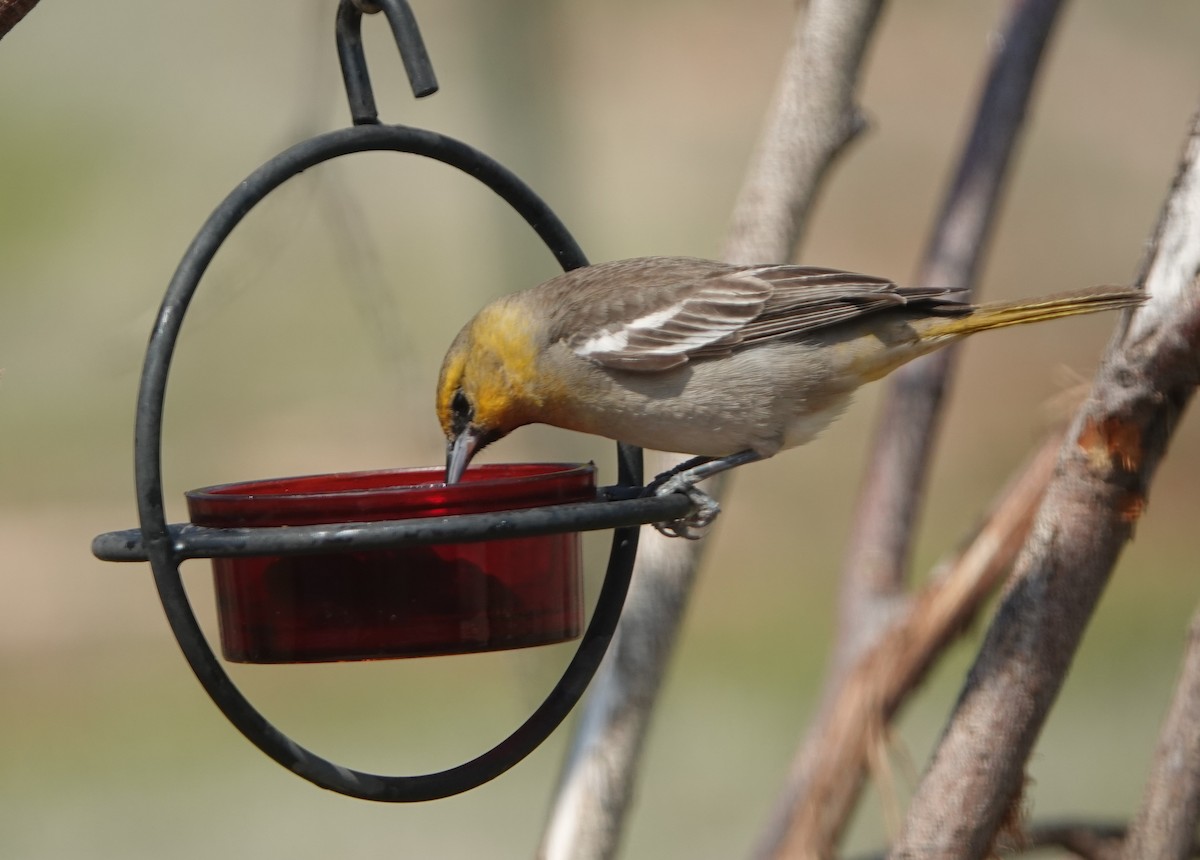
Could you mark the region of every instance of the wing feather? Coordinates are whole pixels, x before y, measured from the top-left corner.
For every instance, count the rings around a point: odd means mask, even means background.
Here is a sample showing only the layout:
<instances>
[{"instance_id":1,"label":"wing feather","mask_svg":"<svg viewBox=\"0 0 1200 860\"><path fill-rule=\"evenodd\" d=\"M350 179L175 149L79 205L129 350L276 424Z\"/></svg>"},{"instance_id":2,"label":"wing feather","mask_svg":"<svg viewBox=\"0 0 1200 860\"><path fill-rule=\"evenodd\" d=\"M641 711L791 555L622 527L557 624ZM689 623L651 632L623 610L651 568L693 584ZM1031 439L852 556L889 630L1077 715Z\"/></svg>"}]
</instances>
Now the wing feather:
<instances>
[{"instance_id":1,"label":"wing feather","mask_svg":"<svg viewBox=\"0 0 1200 860\"><path fill-rule=\"evenodd\" d=\"M611 368L631 370L664 370L687 363L690 354L705 350L727 351L739 339L739 331L760 314L771 290L767 284L739 283L720 278L711 278L663 290L664 305L627 320L614 321L587 332L577 333L568 339L575 354Z\"/></svg>"},{"instance_id":2,"label":"wing feather","mask_svg":"<svg viewBox=\"0 0 1200 860\"><path fill-rule=\"evenodd\" d=\"M615 271L625 276L606 282L606 291L592 309L596 323L586 331L574 331L563 337L576 354L610 368L637 371L658 371L678 367L693 358L711 358L766 341L799 336L893 308L914 306L927 313L954 315L967 312L971 307L955 298L956 289L900 287L890 280L831 269L797 266L738 267L679 258L639 271L635 261L623 261Z\"/></svg>"}]
</instances>

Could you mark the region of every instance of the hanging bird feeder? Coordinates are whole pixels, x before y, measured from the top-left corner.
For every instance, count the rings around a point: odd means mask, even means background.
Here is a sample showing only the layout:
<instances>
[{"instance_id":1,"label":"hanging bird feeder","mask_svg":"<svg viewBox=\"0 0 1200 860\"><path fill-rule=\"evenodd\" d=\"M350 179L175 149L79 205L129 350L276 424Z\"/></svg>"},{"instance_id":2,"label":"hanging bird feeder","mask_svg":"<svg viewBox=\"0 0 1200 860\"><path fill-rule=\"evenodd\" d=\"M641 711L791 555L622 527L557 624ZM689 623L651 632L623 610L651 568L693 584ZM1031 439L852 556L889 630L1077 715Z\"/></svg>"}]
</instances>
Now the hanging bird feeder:
<instances>
[{"instance_id":1,"label":"hanging bird feeder","mask_svg":"<svg viewBox=\"0 0 1200 860\"><path fill-rule=\"evenodd\" d=\"M354 126L300 142L265 163L232 191L210 216L185 253L167 289L147 350L138 398L135 432L135 475L140 528L99 535L92 545L96 556L107 561L149 561L165 613L187 661L215 704L248 739L285 768L322 787L358 798L389 802L424 801L467 791L505 772L541 744L577 703L609 645L629 586L640 524L676 520L694 509L685 495L644 496L640 449L618 444L618 483L597 489L592 465L510 464L472 468L461 484L446 486L441 468L300 476L209 487L186 493L191 523L166 523L161 464L162 418L169 367L188 306L213 256L244 217L273 190L308 168L351 153L388 151L430 158L465 172L495 192L527 222L566 270L586 265L586 257L553 211L514 174L478 150L434 131L379 123L361 42L361 14L382 10L391 26L415 97L434 93L438 86L412 12L405 0L379 0L369 5L341 0L335 38ZM185 559L212 558L223 654L233 662L277 663L412 657L532 646L578 638L582 628L579 531L614 529L608 565L595 610L561 679L531 716L495 747L455 768L417 776L387 776L346 769L301 747L266 720L234 685L199 627L182 584L179 567Z\"/></svg>"}]
</instances>

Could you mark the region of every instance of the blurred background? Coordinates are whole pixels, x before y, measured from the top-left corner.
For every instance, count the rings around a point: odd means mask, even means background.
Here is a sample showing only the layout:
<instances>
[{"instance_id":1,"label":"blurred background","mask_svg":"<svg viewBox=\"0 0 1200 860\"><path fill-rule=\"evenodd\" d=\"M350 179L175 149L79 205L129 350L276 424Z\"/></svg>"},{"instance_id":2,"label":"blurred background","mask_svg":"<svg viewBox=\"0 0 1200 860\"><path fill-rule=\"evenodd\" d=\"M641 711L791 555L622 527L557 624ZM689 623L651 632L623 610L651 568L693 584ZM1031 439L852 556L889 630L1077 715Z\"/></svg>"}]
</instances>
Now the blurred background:
<instances>
[{"instance_id":1,"label":"blurred background","mask_svg":"<svg viewBox=\"0 0 1200 860\"><path fill-rule=\"evenodd\" d=\"M0 857L530 857L536 844L566 738L565 730L507 776L464 796L408 808L374 805L322 792L266 760L224 721L190 674L164 622L146 565L105 565L89 555L93 534L136 525L131 463L134 398L145 340L173 267L211 209L254 167L303 137L349 124L333 43L334 0L42 3L0 43L0 680ZM184 325L168 395L164 458L171 517L183 520L182 491L207 484L289 474L439 463L444 452L431 405L441 353L464 321L487 299L553 275L556 265L529 230L481 186L443 166L404 155L371 153L324 165L288 184L250 215L215 260ZM715 255L790 32L795 3L413 1L443 91L414 103L383 19L363 22L382 119L433 128L471 142L516 171L554 206L594 261L647 254ZM825 438L770 463L739 470L711 546L649 742L625 857L738 857L753 843L813 708L828 644L837 570L878 392L869 390ZM981 283L984 297L1013 297L1133 278L1196 107L1200 5L1093 2L1071 5L1058 30ZM1029 808L1034 818L1070 814L1125 818L1135 809L1196 596L1198 422L1186 418L1032 762ZM908 279L913 272L971 110L1004 3L894 3L874 38L861 95L872 126L837 167L817 209L801 260ZM503 737L541 700L571 655L571 645L500 654L337 666L230 667L237 683L285 732L335 761L376 772L415 773L457 764ZM1038 438L1079 396L1113 323L1110 316L1009 331L974 340L964 353L925 512L914 568L922 573L968 528ZM903 804L945 719L982 630L970 631L900 721L893 752ZM488 450L490 460L595 459L612 481L610 443L533 427ZM887 840L886 816L873 793L855 822L848 845L863 850ZM184 568L197 610L212 631L212 595L204 562ZM589 599L594 598L605 538L590 538Z\"/></svg>"}]
</instances>

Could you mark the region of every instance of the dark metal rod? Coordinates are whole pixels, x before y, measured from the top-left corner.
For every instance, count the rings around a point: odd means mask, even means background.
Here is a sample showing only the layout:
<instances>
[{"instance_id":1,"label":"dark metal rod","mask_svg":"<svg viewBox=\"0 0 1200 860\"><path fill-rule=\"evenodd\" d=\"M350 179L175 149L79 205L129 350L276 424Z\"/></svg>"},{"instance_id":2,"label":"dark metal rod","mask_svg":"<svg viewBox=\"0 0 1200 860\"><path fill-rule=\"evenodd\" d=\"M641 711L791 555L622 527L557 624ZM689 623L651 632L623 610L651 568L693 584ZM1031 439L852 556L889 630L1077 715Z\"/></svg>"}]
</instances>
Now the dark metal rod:
<instances>
[{"instance_id":1,"label":"dark metal rod","mask_svg":"<svg viewBox=\"0 0 1200 860\"><path fill-rule=\"evenodd\" d=\"M683 518L695 505L682 493L602 502L584 502L521 510L394 521L322 524L299 526L242 528L211 528L186 523L169 525L174 555L179 559L318 554L343 551L372 550L429 544L460 543L537 536L563 532L601 530ZM93 554L101 560L119 562L144 562L149 559L139 528L101 534L92 543Z\"/></svg>"},{"instance_id":2,"label":"dark metal rod","mask_svg":"<svg viewBox=\"0 0 1200 860\"><path fill-rule=\"evenodd\" d=\"M379 118L366 64L361 35L361 11L349 0L342 0L337 10L336 27L336 47L353 123L357 125L377 123Z\"/></svg>"},{"instance_id":3,"label":"dark metal rod","mask_svg":"<svg viewBox=\"0 0 1200 860\"><path fill-rule=\"evenodd\" d=\"M407 0L374 0L384 13L392 30L415 98L422 98L437 92L438 85L427 50L415 17Z\"/></svg>"},{"instance_id":4,"label":"dark metal rod","mask_svg":"<svg viewBox=\"0 0 1200 860\"><path fill-rule=\"evenodd\" d=\"M342 0L338 7L335 27L337 51L352 118L355 125L373 124L379 121L362 42L361 29L362 10L351 0ZM384 13L390 25L406 71L414 97L422 98L437 92L438 84L426 48L410 6L405 0L377 0L376 4Z\"/></svg>"}]
</instances>

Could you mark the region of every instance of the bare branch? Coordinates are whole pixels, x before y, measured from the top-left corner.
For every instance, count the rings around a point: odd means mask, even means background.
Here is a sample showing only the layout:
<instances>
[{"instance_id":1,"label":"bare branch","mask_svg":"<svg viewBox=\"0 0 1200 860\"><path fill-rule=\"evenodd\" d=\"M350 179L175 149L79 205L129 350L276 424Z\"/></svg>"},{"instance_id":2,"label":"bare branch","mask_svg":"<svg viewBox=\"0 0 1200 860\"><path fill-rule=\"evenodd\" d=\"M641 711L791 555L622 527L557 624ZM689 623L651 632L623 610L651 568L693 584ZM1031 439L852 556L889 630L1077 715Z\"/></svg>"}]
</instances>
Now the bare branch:
<instances>
[{"instance_id":1,"label":"bare branch","mask_svg":"<svg viewBox=\"0 0 1200 860\"><path fill-rule=\"evenodd\" d=\"M735 206L723 257L730 262L752 264L786 261L796 251L805 225L805 221L822 180L840 152L866 126L855 101L855 91L865 51L882 5L882 0L855 0L851 2L812 0L805 13L797 16L793 37L764 129Z\"/></svg>"},{"instance_id":2,"label":"bare branch","mask_svg":"<svg viewBox=\"0 0 1200 860\"><path fill-rule=\"evenodd\" d=\"M1053 848L1060 848L1084 860L1118 860L1126 830L1124 824L1079 820L1062 820L1036 823L1014 838L997 845L996 856L1015 857L1030 852ZM883 860L883 853L856 858L856 860Z\"/></svg>"},{"instance_id":3,"label":"bare branch","mask_svg":"<svg viewBox=\"0 0 1200 860\"><path fill-rule=\"evenodd\" d=\"M1122 825L1082 821L1060 821L1039 823L1020 833L1014 844L1000 844L996 853L1002 856L1014 856L1046 848L1061 848L1084 860L1118 860L1126 829Z\"/></svg>"},{"instance_id":4,"label":"bare branch","mask_svg":"<svg viewBox=\"0 0 1200 860\"><path fill-rule=\"evenodd\" d=\"M913 606L906 604L902 588L911 535L927 469L943 392L954 359L943 349L944 360L916 362L893 375L884 402L871 460L864 476L853 530L842 571L838 635L818 714L794 760L791 774L758 847L759 856L772 856L784 844L820 845L841 828L847 809L830 810L812 799L832 790L827 783L831 733L846 718L839 703L853 696L851 676L859 671L860 659L881 640L890 641L891 621L898 615L911 622ZM980 98L976 118L926 252L920 282L969 287L977 270L1042 56L1061 3L1056 0L1031 0L1015 4L997 48ZM844 799L857 799L864 762L859 758L855 767L842 771ZM815 809L821 809L820 821L813 819Z\"/></svg>"},{"instance_id":5,"label":"bare branch","mask_svg":"<svg viewBox=\"0 0 1200 860\"><path fill-rule=\"evenodd\" d=\"M549 860L614 857L617 851L651 715L678 631L696 571L696 542L665 538L648 527L642 530L634 576L616 636L586 698L575 730L538 855Z\"/></svg>"},{"instance_id":6,"label":"bare branch","mask_svg":"<svg viewBox=\"0 0 1200 860\"><path fill-rule=\"evenodd\" d=\"M965 630L1011 566L1028 533L1035 512L1051 476L1061 435L1057 434L1045 443L1021 474L1003 492L968 544L939 567L932 579L905 612L851 668L832 703L815 726L813 735L822 741L800 768L806 781L785 793L784 815L777 817L776 830L768 832L758 852L759 857L831 857L858 799L872 749L884 744L886 726L941 653Z\"/></svg>"},{"instance_id":7,"label":"bare branch","mask_svg":"<svg viewBox=\"0 0 1200 860\"><path fill-rule=\"evenodd\" d=\"M887 383L870 458L864 475L842 571L838 634L833 660L835 668L853 659L858 650L868 645L903 593L911 543L938 428L942 402L959 351L947 348L893 372ZM951 287L973 288L1045 49L1062 4L1059 0L1015 0L996 48L973 125L920 266L917 283Z\"/></svg>"},{"instance_id":8,"label":"bare branch","mask_svg":"<svg viewBox=\"0 0 1200 860\"><path fill-rule=\"evenodd\" d=\"M0 0L0 38L2 38L19 23L22 18L37 5L38 0Z\"/></svg>"},{"instance_id":9,"label":"bare branch","mask_svg":"<svg viewBox=\"0 0 1200 860\"><path fill-rule=\"evenodd\" d=\"M1150 300L1135 313L1128 315L1111 343L1086 404L1077 415L1060 453L1056 474L1039 511L1030 540L1017 563L1013 583L1000 606L931 763L912 800L905 828L891 856L898 858L981 858L988 854L1000 822L1020 798L1026 762L1117 557L1144 508L1149 483L1200 376L1200 120L1197 113L1176 181L1163 211L1142 280Z\"/></svg>"},{"instance_id":10,"label":"bare branch","mask_svg":"<svg viewBox=\"0 0 1200 860\"><path fill-rule=\"evenodd\" d=\"M665 538L649 528L643 530L635 575L615 641L584 706L542 840L540 855L551 860L612 857L616 852L648 722L692 587L703 544ZM793 38L759 145L736 207L724 256L733 261L767 262L788 260L802 232L804 217L827 168L862 124L853 97L864 52L883 0L812 0L798 16ZM676 460L651 452L646 469L651 474L668 469Z\"/></svg>"},{"instance_id":11,"label":"bare branch","mask_svg":"<svg viewBox=\"0 0 1200 860\"><path fill-rule=\"evenodd\" d=\"M1196 612L1191 622L1187 647L1179 680L1161 731L1141 809L1130 830L1123 855L1131 860L1147 857L1164 858L1187 858L1194 855L1194 836L1200 811L1200 612Z\"/></svg>"}]
</instances>

